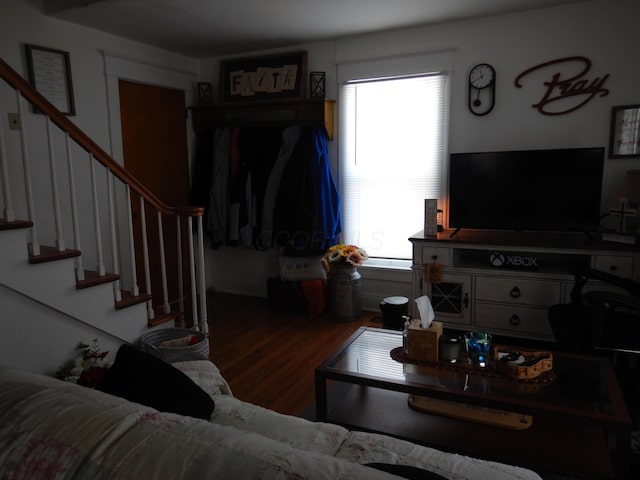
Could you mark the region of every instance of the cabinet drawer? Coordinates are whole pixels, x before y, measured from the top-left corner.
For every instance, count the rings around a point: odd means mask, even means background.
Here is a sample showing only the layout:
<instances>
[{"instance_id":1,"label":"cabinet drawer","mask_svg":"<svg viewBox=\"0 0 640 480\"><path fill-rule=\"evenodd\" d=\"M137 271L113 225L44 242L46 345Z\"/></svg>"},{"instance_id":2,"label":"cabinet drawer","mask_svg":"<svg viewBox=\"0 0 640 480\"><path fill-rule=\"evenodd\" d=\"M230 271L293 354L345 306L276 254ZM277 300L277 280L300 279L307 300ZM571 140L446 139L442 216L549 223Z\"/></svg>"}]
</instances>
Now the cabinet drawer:
<instances>
[{"instance_id":1,"label":"cabinet drawer","mask_svg":"<svg viewBox=\"0 0 640 480\"><path fill-rule=\"evenodd\" d=\"M605 272L626 278L633 278L633 256L609 255L598 255L593 257L593 268Z\"/></svg>"},{"instance_id":2,"label":"cabinet drawer","mask_svg":"<svg viewBox=\"0 0 640 480\"><path fill-rule=\"evenodd\" d=\"M490 333L495 332L514 336L530 334L541 335L546 337L553 338L553 333L549 325L547 308L535 308L529 307L476 303L475 308L475 322L478 328L485 330Z\"/></svg>"},{"instance_id":3,"label":"cabinet drawer","mask_svg":"<svg viewBox=\"0 0 640 480\"><path fill-rule=\"evenodd\" d=\"M529 280L514 278L484 277L480 276L476 278L475 295L475 300L497 302L524 305L532 305L549 306L560 302L561 298L562 290L561 282Z\"/></svg>"},{"instance_id":4,"label":"cabinet drawer","mask_svg":"<svg viewBox=\"0 0 640 480\"><path fill-rule=\"evenodd\" d=\"M413 261L418 265L423 265L429 263L439 263L445 266L451 266L451 249L447 248L430 246L424 246L416 248L418 255Z\"/></svg>"}]
</instances>

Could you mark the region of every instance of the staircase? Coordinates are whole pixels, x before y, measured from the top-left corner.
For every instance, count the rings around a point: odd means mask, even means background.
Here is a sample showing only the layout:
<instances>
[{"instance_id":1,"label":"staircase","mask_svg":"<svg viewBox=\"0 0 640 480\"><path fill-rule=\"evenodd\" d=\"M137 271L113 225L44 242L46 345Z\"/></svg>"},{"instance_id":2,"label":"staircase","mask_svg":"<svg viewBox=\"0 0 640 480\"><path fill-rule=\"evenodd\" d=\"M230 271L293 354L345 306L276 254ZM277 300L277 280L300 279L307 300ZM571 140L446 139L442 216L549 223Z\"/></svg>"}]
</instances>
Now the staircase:
<instances>
[{"instance_id":1,"label":"staircase","mask_svg":"<svg viewBox=\"0 0 640 480\"><path fill-rule=\"evenodd\" d=\"M0 333L0 363L25 367L48 374L71 356L76 343L97 338L105 349L114 349L123 342L133 342L150 329L176 326L190 328L208 334L204 270L202 207L166 206L39 93L0 58L0 101L16 96L13 105L0 104L0 281L1 328ZM17 112L21 123L18 131L4 123L9 112ZM171 243L165 237L168 227L176 236ZM177 251L167 251L165 243L177 244ZM178 272L171 279L167 272Z\"/></svg>"}]
</instances>

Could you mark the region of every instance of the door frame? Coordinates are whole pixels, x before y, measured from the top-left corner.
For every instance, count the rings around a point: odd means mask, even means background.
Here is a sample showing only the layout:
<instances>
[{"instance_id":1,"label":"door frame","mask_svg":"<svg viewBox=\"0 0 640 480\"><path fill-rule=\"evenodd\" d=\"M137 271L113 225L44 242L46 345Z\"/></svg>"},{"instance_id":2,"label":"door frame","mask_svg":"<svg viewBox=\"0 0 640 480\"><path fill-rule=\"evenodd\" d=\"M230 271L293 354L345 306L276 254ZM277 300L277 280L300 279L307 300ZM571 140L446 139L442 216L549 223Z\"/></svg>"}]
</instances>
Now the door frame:
<instances>
[{"instance_id":1,"label":"door frame","mask_svg":"<svg viewBox=\"0 0 640 480\"><path fill-rule=\"evenodd\" d=\"M120 79L162 87L178 89L185 91L185 102L187 106L192 105L194 96L193 90L198 80L198 70L194 60L192 68L186 66L182 69L152 65L121 57L103 51L107 96L107 113L108 117L111 155L120 165L124 166L122 136L120 114L119 87L117 83ZM194 134L191 122L187 122L187 138L188 158L191 164L193 139Z\"/></svg>"},{"instance_id":2,"label":"door frame","mask_svg":"<svg viewBox=\"0 0 640 480\"><path fill-rule=\"evenodd\" d=\"M182 69L158 66L121 57L103 51L104 61L104 66L107 95L107 112L109 128L110 148L110 153L113 159L124 168L124 161L120 105L119 90L119 79L152 85L165 88L171 88L184 91L186 107L193 104L194 90L198 80L198 69L195 61L189 66L185 65ZM124 289L130 289L131 272L129 267L130 262L124 259L128 254L126 250L121 249L120 267L121 271L121 284ZM192 123L185 117L187 132L187 157L189 164L189 181L191 185L192 148L194 143L194 133ZM128 202L116 202L116 219L128 219L127 208ZM128 245L128 228L117 225L118 245Z\"/></svg>"}]
</instances>

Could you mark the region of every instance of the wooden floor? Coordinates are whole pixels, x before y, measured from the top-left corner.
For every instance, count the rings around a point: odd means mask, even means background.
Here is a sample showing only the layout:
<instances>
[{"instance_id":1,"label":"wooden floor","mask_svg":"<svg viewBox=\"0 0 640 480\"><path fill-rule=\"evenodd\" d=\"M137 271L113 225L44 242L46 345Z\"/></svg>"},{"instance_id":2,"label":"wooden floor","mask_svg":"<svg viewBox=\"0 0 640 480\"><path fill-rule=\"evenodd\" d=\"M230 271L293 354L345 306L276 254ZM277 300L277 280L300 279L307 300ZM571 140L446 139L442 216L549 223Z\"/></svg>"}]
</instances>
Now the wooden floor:
<instances>
[{"instance_id":1,"label":"wooden floor","mask_svg":"<svg viewBox=\"0 0 640 480\"><path fill-rule=\"evenodd\" d=\"M210 358L219 368L237 398L286 414L298 415L314 401L314 369L345 341L355 331L361 326L382 327L380 312L363 312L359 321L345 323L336 321L326 314L320 318L310 319L306 315L275 311L269 308L266 299L214 292L208 296L208 320L210 327Z\"/></svg>"}]
</instances>

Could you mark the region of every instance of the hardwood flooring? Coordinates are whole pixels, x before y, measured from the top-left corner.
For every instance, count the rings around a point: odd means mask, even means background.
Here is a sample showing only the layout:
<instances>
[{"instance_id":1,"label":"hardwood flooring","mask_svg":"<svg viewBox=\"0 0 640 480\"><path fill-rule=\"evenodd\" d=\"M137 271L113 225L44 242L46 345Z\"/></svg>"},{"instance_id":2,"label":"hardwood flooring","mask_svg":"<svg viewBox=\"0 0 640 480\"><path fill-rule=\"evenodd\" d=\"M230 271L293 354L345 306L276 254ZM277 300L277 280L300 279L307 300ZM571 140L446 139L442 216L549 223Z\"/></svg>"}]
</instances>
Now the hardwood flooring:
<instances>
[{"instance_id":1,"label":"hardwood flooring","mask_svg":"<svg viewBox=\"0 0 640 480\"><path fill-rule=\"evenodd\" d=\"M218 367L229 383L235 396L240 399L278 412L297 416L314 401L314 369L344 342L360 326L382 327L380 312L363 312L359 321L344 323L337 322L326 314L313 320L304 315L276 311L268 308L267 299L222 293L215 293L208 296L210 335L210 358ZM633 461L634 472L640 469L640 454Z\"/></svg>"},{"instance_id":2,"label":"hardwood flooring","mask_svg":"<svg viewBox=\"0 0 640 480\"><path fill-rule=\"evenodd\" d=\"M311 319L307 315L275 311L269 308L266 299L216 292L208 296L208 321L210 328L210 358L219 368L237 398L284 414L299 415L314 399L314 369L344 342L355 331L361 326L382 327L380 312L363 312L359 321L345 323L337 322L327 314Z\"/></svg>"}]
</instances>

